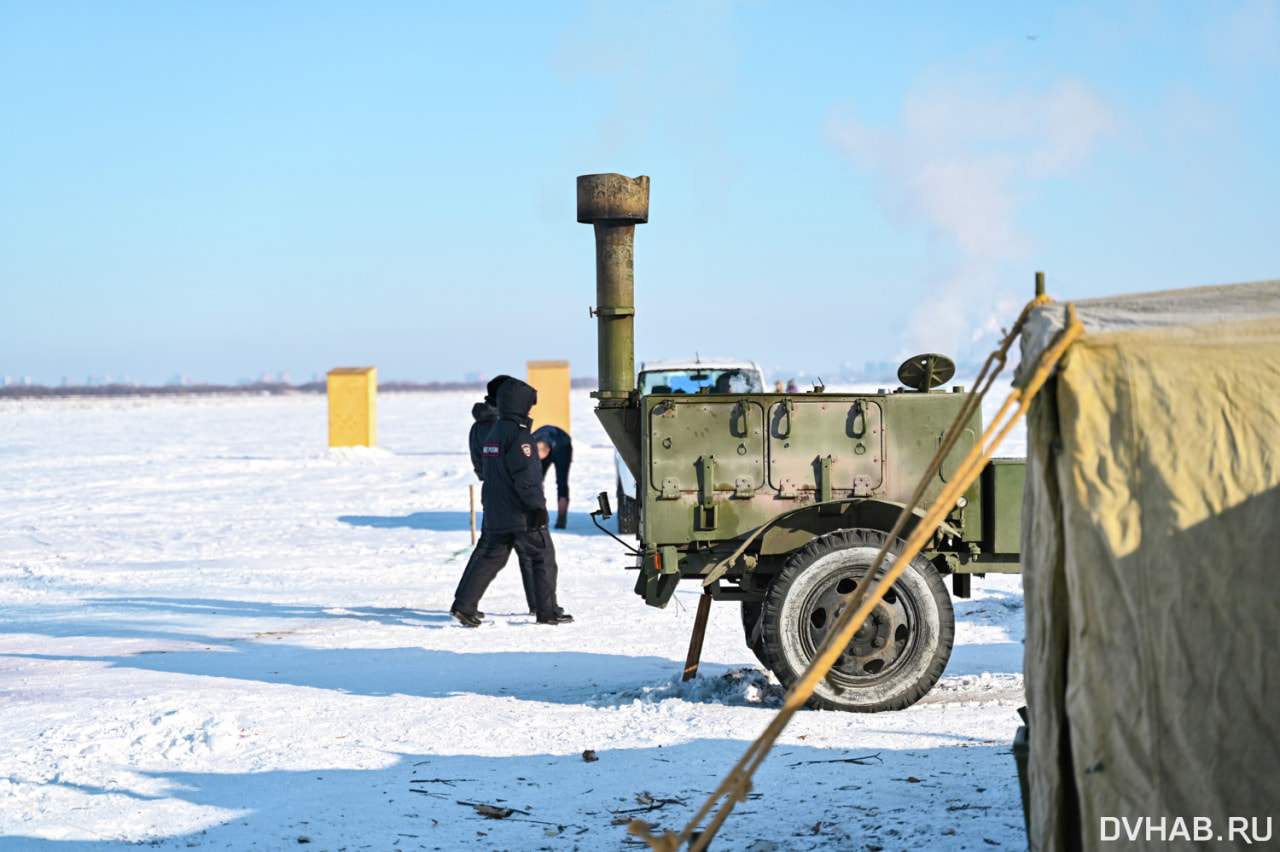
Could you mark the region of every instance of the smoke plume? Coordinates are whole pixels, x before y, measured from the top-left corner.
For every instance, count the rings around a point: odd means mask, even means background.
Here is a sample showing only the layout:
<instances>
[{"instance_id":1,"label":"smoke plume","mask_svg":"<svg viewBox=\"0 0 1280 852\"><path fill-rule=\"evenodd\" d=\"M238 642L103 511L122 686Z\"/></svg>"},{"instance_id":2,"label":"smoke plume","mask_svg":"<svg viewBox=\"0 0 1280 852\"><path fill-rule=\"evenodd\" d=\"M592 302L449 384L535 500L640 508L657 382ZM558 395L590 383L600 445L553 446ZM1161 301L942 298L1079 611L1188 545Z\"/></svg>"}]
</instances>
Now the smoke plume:
<instances>
[{"instance_id":1,"label":"smoke plume","mask_svg":"<svg viewBox=\"0 0 1280 852\"><path fill-rule=\"evenodd\" d=\"M1085 164L1098 141L1117 126L1112 109L1082 81L1064 78L1045 90L1003 94L973 81L933 79L921 84L905 98L897 126L876 128L860 118L853 103L834 108L829 123L829 138L840 153L876 179L879 204L891 219L905 227L924 227L929 235L935 273L906 328L904 355L922 351L948 351L963 355L992 330L993 310L1027 301L1012 298L1012 288L1003 282L1011 263L1023 263L1022 275L1029 281L1033 240L1016 224L1019 211L1034 203L1038 182L1066 176Z\"/></svg>"}]
</instances>

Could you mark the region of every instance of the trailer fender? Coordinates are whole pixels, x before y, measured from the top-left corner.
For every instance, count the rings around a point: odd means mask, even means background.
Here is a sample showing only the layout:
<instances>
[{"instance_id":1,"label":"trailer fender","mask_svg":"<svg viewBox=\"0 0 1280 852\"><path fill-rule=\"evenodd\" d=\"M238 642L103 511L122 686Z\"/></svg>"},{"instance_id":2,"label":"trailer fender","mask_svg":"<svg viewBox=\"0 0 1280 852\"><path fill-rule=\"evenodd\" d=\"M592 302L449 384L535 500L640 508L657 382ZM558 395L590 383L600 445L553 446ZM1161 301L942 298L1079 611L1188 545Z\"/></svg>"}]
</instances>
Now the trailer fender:
<instances>
[{"instance_id":1,"label":"trailer fender","mask_svg":"<svg viewBox=\"0 0 1280 852\"><path fill-rule=\"evenodd\" d=\"M892 530L903 510L904 504L886 500L867 499L863 500L813 504L778 517L765 529L761 538L760 555L783 555L802 547L814 538L843 529L870 529L886 533ZM910 535L927 510L917 507L898 534L903 540ZM939 526L937 534L942 537L959 539L961 532L951 525L944 523Z\"/></svg>"},{"instance_id":2,"label":"trailer fender","mask_svg":"<svg viewBox=\"0 0 1280 852\"><path fill-rule=\"evenodd\" d=\"M725 574L730 566L759 539L760 543L759 555L782 555L792 552L817 537L837 530L859 528L872 529L886 533L891 532L906 505L898 502L873 499L845 499L811 504L778 515L748 535L733 554L717 563L703 579L703 586L708 587ZM899 532L899 537L906 539L928 510L917 506ZM960 539L961 531L944 521L939 525L935 537Z\"/></svg>"}]
</instances>

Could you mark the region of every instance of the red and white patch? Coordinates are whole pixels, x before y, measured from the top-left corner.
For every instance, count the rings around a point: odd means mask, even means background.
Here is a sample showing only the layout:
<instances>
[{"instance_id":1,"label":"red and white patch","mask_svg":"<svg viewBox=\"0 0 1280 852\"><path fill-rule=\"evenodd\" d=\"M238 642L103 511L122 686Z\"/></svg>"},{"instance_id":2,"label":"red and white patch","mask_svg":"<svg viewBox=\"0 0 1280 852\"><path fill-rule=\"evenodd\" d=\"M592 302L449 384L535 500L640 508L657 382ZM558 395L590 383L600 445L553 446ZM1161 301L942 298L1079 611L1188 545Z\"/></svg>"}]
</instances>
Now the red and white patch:
<instances>
[{"instance_id":1,"label":"red and white patch","mask_svg":"<svg viewBox=\"0 0 1280 852\"><path fill-rule=\"evenodd\" d=\"M532 457L532 448L530 444L522 444L521 449L523 453L526 457Z\"/></svg>"}]
</instances>

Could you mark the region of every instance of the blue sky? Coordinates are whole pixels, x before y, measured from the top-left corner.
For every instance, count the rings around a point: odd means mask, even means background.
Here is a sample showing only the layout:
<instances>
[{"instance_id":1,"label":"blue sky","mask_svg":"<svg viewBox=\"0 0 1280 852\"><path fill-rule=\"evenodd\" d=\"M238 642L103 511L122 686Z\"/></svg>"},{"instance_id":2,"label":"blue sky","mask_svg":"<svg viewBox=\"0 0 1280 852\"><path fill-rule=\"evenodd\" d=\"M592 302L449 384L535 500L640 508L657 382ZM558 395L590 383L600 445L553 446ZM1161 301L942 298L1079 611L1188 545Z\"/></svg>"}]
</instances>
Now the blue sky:
<instances>
[{"instance_id":1,"label":"blue sky","mask_svg":"<svg viewBox=\"0 0 1280 852\"><path fill-rule=\"evenodd\" d=\"M1056 299L1280 277L1280 2L919 3L691 2L434 3L424 2L4 2L0 4L0 301L0 375L50 385L108 375L158 385L179 374L216 384L285 373L299 383L336 366L377 365L381 379L432 381L522 371L525 359L569 358L573 375L595 375L593 231L575 221L575 176L600 171L652 177L650 222L636 230L637 359L693 355L755 358L778 378L938 351L966 360L986 353L1032 292L1034 270L1043 269Z\"/></svg>"}]
</instances>

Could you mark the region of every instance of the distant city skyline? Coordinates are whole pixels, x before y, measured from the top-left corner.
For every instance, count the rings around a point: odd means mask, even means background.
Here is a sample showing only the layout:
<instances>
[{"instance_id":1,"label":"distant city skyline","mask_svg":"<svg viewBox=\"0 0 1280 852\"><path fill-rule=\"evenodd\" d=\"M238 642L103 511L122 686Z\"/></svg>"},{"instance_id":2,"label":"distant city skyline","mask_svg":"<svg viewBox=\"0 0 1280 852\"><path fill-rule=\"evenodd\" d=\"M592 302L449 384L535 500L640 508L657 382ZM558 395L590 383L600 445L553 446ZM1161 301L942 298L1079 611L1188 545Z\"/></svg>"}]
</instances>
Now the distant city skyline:
<instances>
[{"instance_id":1,"label":"distant city skyline","mask_svg":"<svg viewBox=\"0 0 1280 852\"><path fill-rule=\"evenodd\" d=\"M576 377L596 374L593 231L575 221L575 176L612 171L652 177L650 221L636 230L636 359L701 355L752 359L785 378L939 351L962 362L982 358L1032 294L1037 269L1057 300L1280 277L1276 203L1280 181L1280 4L1263 0L1198 4L1067 2L1013 5L928 2L903 6L819 2L535 3L190 4L8 1L0 6L0 90L10 131L0 138L0 261L0 374L49 386L108 374L158 386L177 376L223 385L268 373L303 379L342 365L376 365L383 380L446 381L519 370L528 359L568 359Z\"/></svg>"},{"instance_id":2,"label":"distant city skyline","mask_svg":"<svg viewBox=\"0 0 1280 852\"><path fill-rule=\"evenodd\" d=\"M127 375L91 374L80 381L68 376L53 384L35 382L28 376L17 378L6 375L0 377L0 386L91 387L121 386L131 387L205 386L209 385L236 386L275 384L291 386L312 385L325 382L325 374L317 373L297 381L287 372L262 371L259 376L226 382L206 381L183 374L175 374L165 382L147 383ZM899 362L880 361L854 365L851 361L822 370L793 370L782 367L761 367L769 383L791 379L819 381L826 384L858 382L886 382L896 386ZM482 372L469 372L458 378L390 377L380 376L379 384L424 384L451 382L480 386L491 377ZM981 361L957 363L956 376L967 380L982 368ZM573 371L571 364L571 374L575 385L597 380L597 376Z\"/></svg>"}]
</instances>

